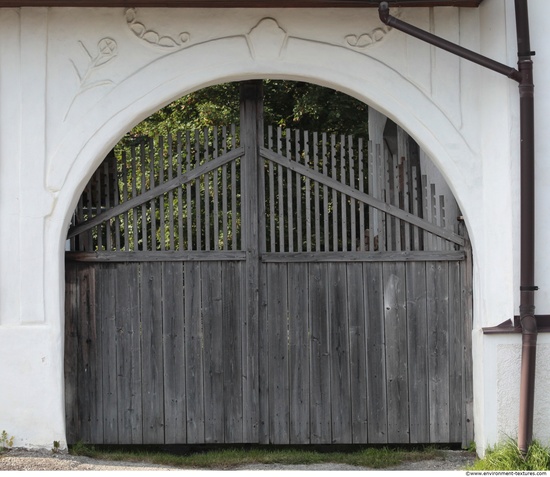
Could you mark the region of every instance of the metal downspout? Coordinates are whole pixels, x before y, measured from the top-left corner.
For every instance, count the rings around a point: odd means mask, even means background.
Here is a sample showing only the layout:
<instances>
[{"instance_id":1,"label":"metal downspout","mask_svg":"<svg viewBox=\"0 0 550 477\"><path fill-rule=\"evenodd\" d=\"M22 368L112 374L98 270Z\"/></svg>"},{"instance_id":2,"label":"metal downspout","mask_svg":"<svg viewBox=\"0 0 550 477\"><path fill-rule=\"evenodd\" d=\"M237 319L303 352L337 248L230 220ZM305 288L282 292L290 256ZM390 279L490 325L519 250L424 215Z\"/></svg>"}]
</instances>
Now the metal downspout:
<instances>
[{"instance_id":1,"label":"metal downspout","mask_svg":"<svg viewBox=\"0 0 550 477\"><path fill-rule=\"evenodd\" d=\"M531 57L535 54L530 49L530 42L527 0L515 0L516 23L518 50L518 69L507 66L406 23L390 15L388 2L379 3L379 14L381 21L387 25L451 53L511 78L519 83L520 109L520 128L521 150L520 155L521 216L520 312L520 318L522 329L522 352L520 394L520 412L518 436L518 447L525 457L532 440L535 379L535 368L537 333L537 325L535 315L534 292L539 288L534 286L535 268L535 250L534 246L535 216L534 147L534 99L533 64Z\"/></svg>"}]
</instances>

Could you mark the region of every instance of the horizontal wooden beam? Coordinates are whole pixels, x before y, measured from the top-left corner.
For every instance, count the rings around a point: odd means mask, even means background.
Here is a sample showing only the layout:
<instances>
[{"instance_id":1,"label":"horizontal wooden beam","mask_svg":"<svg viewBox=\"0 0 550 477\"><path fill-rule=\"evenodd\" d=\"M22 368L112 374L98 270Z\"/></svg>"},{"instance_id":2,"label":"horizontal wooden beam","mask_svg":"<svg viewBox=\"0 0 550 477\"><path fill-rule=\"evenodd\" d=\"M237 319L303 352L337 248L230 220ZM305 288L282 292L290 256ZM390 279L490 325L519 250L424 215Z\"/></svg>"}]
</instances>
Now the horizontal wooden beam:
<instances>
[{"instance_id":1,"label":"horizontal wooden beam","mask_svg":"<svg viewBox=\"0 0 550 477\"><path fill-rule=\"evenodd\" d=\"M460 261L465 260L465 253L462 251L411 251L397 252L393 251L387 252L358 252L327 252L265 253L261 254L261 261L267 263L302 263L306 262L310 263L331 262L411 262L442 261Z\"/></svg>"},{"instance_id":2,"label":"horizontal wooden beam","mask_svg":"<svg viewBox=\"0 0 550 477\"><path fill-rule=\"evenodd\" d=\"M147 251L129 252L119 251L115 252L100 251L96 252L65 252L65 257L66 261L88 262L108 262L112 263L119 262L185 262L208 261L244 261L246 258L246 252L242 251Z\"/></svg>"},{"instance_id":3,"label":"horizontal wooden beam","mask_svg":"<svg viewBox=\"0 0 550 477\"><path fill-rule=\"evenodd\" d=\"M134 7L147 8L155 7L170 8L373 8L377 7L381 0L0 0L0 8L11 7L126 7L130 8ZM484 0L389 0L390 7L416 7L439 6L468 7L477 7Z\"/></svg>"}]
</instances>

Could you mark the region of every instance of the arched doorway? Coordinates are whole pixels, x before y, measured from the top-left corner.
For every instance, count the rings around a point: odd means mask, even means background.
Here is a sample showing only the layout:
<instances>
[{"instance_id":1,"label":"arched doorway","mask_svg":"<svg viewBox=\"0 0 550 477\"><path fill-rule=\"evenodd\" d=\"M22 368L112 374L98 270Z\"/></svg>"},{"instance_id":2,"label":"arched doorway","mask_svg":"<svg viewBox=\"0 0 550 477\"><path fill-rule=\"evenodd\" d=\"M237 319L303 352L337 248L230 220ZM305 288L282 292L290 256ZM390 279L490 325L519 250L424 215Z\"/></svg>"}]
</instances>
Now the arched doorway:
<instances>
[{"instance_id":1,"label":"arched doorway","mask_svg":"<svg viewBox=\"0 0 550 477\"><path fill-rule=\"evenodd\" d=\"M400 157L386 157L384 145L297 131L292 132L262 127L258 82L242 85L240 135L230 129L182 135L163 144L143 143L122 165L126 189L113 180L113 161L108 158L85 188L71 232L74 251L67 266L67 316L66 371L69 438L96 443L180 443L245 442L287 444L449 442L469 443L472 438L471 411L470 272L467 239L444 225L432 186L418 181Z\"/></svg>"}]
</instances>

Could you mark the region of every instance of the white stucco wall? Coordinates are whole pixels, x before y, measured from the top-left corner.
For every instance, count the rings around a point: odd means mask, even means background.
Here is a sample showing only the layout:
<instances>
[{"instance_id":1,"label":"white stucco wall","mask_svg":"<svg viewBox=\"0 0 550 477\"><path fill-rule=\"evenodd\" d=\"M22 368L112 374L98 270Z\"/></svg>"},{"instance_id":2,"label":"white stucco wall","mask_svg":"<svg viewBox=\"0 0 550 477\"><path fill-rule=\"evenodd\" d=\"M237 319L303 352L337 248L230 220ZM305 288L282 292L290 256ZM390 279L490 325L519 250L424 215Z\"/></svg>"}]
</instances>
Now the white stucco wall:
<instances>
[{"instance_id":1,"label":"white stucco wall","mask_svg":"<svg viewBox=\"0 0 550 477\"><path fill-rule=\"evenodd\" d=\"M5 383L0 394L0 427L16 437L15 445L51 447L53 440L64 440L63 363L64 245L69 216L85 184L106 153L128 129L163 105L188 92L217 82L255 78L284 78L310 81L338 89L362 100L403 126L435 161L454 192L465 217L474 248L474 344L476 441L481 452L503 434L514 434L518 411L510 404L517 400L519 337L483 337L480 327L496 325L517 313L519 248L518 233L518 92L514 82L418 42L397 31L389 31L379 22L376 10L320 9L147 10L54 8L0 9L0 212L3 219L0 228L0 382ZM402 10L401 18L508 64L516 64L513 0L485 0L479 9L436 8ZM550 221L543 206L549 199L550 166L544 162L550 148L550 138L540 126L537 135L537 267L537 313L550 313L550 255L544 247ZM550 11L548 0L530 0L536 85L543 85L550 80L550 53L544 50L548 35L545 17ZM550 392L539 371L536 437L550 441L545 421L550 419ZM537 118L541 126L550 110L550 91L537 88ZM540 362L547 362L550 355L549 338L541 335Z\"/></svg>"}]
</instances>

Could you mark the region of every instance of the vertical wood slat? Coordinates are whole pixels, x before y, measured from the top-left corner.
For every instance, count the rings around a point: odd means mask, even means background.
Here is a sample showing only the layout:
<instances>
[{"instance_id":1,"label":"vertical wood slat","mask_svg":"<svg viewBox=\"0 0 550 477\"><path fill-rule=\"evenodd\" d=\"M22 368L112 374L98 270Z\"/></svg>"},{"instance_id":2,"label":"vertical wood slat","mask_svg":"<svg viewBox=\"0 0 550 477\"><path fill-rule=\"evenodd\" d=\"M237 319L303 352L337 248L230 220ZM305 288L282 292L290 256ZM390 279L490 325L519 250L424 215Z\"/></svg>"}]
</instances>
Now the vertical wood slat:
<instances>
[{"instance_id":1,"label":"vertical wood slat","mask_svg":"<svg viewBox=\"0 0 550 477\"><path fill-rule=\"evenodd\" d=\"M347 197L343 194L340 193L340 205L341 215L340 219L341 229L341 251L348 251L348 237L347 204ZM345 136L341 135L340 138L340 153L339 157L340 163L340 181L342 184L346 184L346 170L345 165L346 161L345 142Z\"/></svg>"},{"instance_id":2,"label":"vertical wood slat","mask_svg":"<svg viewBox=\"0 0 550 477\"><path fill-rule=\"evenodd\" d=\"M285 246L285 215L284 210L285 206L284 193L284 184L283 169L280 163L277 167L278 201L278 208L279 212L278 216L279 224L279 251L284 252L289 248ZM278 153L282 155L282 131L280 125L277 129L276 143L277 142L276 148ZM290 236L291 232L289 228L286 234L289 238L290 243ZM290 204L292 198L287 196L287 200Z\"/></svg>"},{"instance_id":3,"label":"vertical wood slat","mask_svg":"<svg viewBox=\"0 0 550 477\"><path fill-rule=\"evenodd\" d=\"M375 144L375 165L374 169L376 172L376 176L378 199L382 201L386 201L385 194L385 157L383 153L383 150L380 144ZM378 235L379 239L378 242L380 251L387 251L386 228L387 215L383 211L376 210L376 214L378 218Z\"/></svg>"},{"instance_id":4,"label":"vertical wood slat","mask_svg":"<svg viewBox=\"0 0 550 477\"><path fill-rule=\"evenodd\" d=\"M270 228L269 251L274 252L276 251L276 243L275 216L275 190L274 167L273 162L269 160L269 182L268 186L269 194L269 208ZM273 131L272 126L268 126L268 147L271 151L273 147ZM282 197L280 193L279 195L278 208L280 218L281 203ZM282 183L280 178L278 175L278 184ZM281 232L282 230L282 224L279 225ZM282 247L279 244L279 249Z\"/></svg>"},{"instance_id":5,"label":"vertical wood slat","mask_svg":"<svg viewBox=\"0 0 550 477\"><path fill-rule=\"evenodd\" d=\"M203 227L205 236L204 239L204 250L210 250L210 195L211 172L203 175L204 191L204 203L205 209L203 217L204 223ZM210 162L209 137L209 133L208 128L204 128L203 135L204 133L204 163Z\"/></svg>"},{"instance_id":6,"label":"vertical wood slat","mask_svg":"<svg viewBox=\"0 0 550 477\"><path fill-rule=\"evenodd\" d=\"M116 288L116 309L115 320L118 333L117 340L117 384L118 430L119 442L134 444L143 444L142 393L137 391L141 389L141 368L140 322L139 317L140 304L138 278L139 274L139 263L128 263L118 265Z\"/></svg>"},{"instance_id":7,"label":"vertical wood slat","mask_svg":"<svg viewBox=\"0 0 550 477\"><path fill-rule=\"evenodd\" d=\"M449 330L448 342L449 350L449 442L462 442L462 409L463 397L462 390L463 368L465 360L463 354L463 335L462 331L464 324L462 323L463 317L460 276L460 262L452 262L448 264L448 276L449 296L448 300Z\"/></svg>"},{"instance_id":8,"label":"vertical wood slat","mask_svg":"<svg viewBox=\"0 0 550 477\"><path fill-rule=\"evenodd\" d=\"M408 369L410 424L410 443L421 443L430 442L428 384L428 331L428 323L426 293L426 263L418 262L406 263L406 285L408 344Z\"/></svg>"},{"instance_id":9,"label":"vertical wood slat","mask_svg":"<svg viewBox=\"0 0 550 477\"><path fill-rule=\"evenodd\" d=\"M132 210L132 228L133 252L138 251L139 234L138 227L138 210L135 206ZM132 194L132 198L135 198L137 195L137 160L134 148L132 148L131 163L131 174Z\"/></svg>"},{"instance_id":10,"label":"vertical wood slat","mask_svg":"<svg viewBox=\"0 0 550 477\"><path fill-rule=\"evenodd\" d=\"M241 278L242 272L240 264L233 262L222 263L222 281L224 285L222 289L222 309L221 314L223 326L222 332L224 339L221 345L223 352L223 371L224 375L223 394L224 426L225 443L238 443L243 442L243 414L245 410L243 406L243 373L242 350L243 341L242 332L242 319L245 305L241 298L243 294L241 284Z\"/></svg>"},{"instance_id":11,"label":"vertical wood slat","mask_svg":"<svg viewBox=\"0 0 550 477\"><path fill-rule=\"evenodd\" d=\"M222 167L222 217L223 239L223 250L228 250L228 193L227 184L228 186L227 172L229 165L225 163ZM222 132L222 154L225 154L227 151L227 128L223 125Z\"/></svg>"},{"instance_id":12,"label":"vertical wood slat","mask_svg":"<svg viewBox=\"0 0 550 477\"><path fill-rule=\"evenodd\" d=\"M145 144L142 142L140 145L140 151L139 155L140 159L141 179L141 194L144 194L146 190L146 155ZM144 251L148 250L147 227L147 222L146 218L147 214L145 202L141 207L141 211L142 225L141 229L142 239L142 245L141 249Z\"/></svg>"},{"instance_id":13,"label":"vertical wood slat","mask_svg":"<svg viewBox=\"0 0 550 477\"><path fill-rule=\"evenodd\" d=\"M147 262L141 264L140 283L140 304L141 326L138 333L141 340L141 380L143 432L143 444L153 444L164 441L164 395L163 346L162 305L162 262Z\"/></svg>"},{"instance_id":14,"label":"vertical wood slat","mask_svg":"<svg viewBox=\"0 0 550 477\"><path fill-rule=\"evenodd\" d=\"M293 173L289 167L287 170L287 215L288 233L287 231L288 239L288 251L293 252L299 248L297 244L295 249L294 236L294 215L292 186L293 182ZM286 129L285 134L285 143L286 157L290 159L292 158L291 141L291 134L290 129Z\"/></svg>"},{"instance_id":15,"label":"vertical wood slat","mask_svg":"<svg viewBox=\"0 0 550 477\"><path fill-rule=\"evenodd\" d=\"M465 449L473 441L474 437L473 402L473 371L472 348L473 314L473 262L471 245L465 225L459 222L459 230L465 241L464 250L467 258L461 264L461 274L462 316L463 330L462 328L464 352L463 355L464 361L462 387L462 445Z\"/></svg>"},{"instance_id":16,"label":"vertical wood slat","mask_svg":"<svg viewBox=\"0 0 550 477\"><path fill-rule=\"evenodd\" d=\"M329 263L328 267L330 279L329 298L331 374L331 387L332 443L344 443L351 442L352 431L351 426L351 405L349 366L349 325L346 311L348 294L347 289L346 263Z\"/></svg>"},{"instance_id":17,"label":"vertical wood slat","mask_svg":"<svg viewBox=\"0 0 550 477\"><path fill-rule=\"evenodd\" d=\"M102 182L101 177L101 168L98 168L94 174L96 188L95 192L95 196L96 205L95 203L96 212L96 216L100 215L102 211L101 208L102 201L101 200L101 186ZM96 228L97 232L97 250L103 250L103 224L99 224Z\"/></svg>"},{"instance_id":18,"label":"vertical wood slat","mask_svg":"<svg viewBox=\"0 0 550 477\"><path fill-rule=\"evenodd\" d=\"M301 192L302 194L302 176L297 172L295 175L295 196L296 206L295 210L296 218L296 244L295 251L299 252L303 251L303 224L302 213L303 205ZM300 155L301 151L300 140L300 131L296 130L294 136L294 156L296 162L300 163Z\"/></svg>"},{"instance_id":19,"label":"vertical wood slat","mask_svg":"<svg viewBox=\"0 0 550 477\"><path fill-rule=\"evenodd\" d=\"M214 228L213 232L214 236L214 250L219 250L219 244L220 240L219 233L219 168L216 168L213 172L213 206L214 208L213 212L214 222L213 224ZM213 133L213 158L215 159L219 157L218 142L219 141L218 134L218 128L214 126Z\"/></svg>"},{"instance_id":20,"label":"vertical wood slat","mask_svg":"<svg viewBox=\"0 0 550 477\"><path fill-rule=\"evenodd\" d=\"M413 185L411 193L412 193L412 212L415 216L419 216L420 211L419 206L421 203L421 196L418 189L417 184L417 171L416 167L412 167L412 171L411 173L412 177L411 181ZM418 226L412 226L412 231L413 239L412 237L413 249L415 251L421 250L420 243L420 231Z\"/></svg>"},{"instance_id":21,"label":"vertical wood slat","mask_svg":"<svg viewBox=\"0 0 550 477\"><path fill-rule=\"evenodd\" d=\"M168 193L168 229L169 241L168 246L171 251L175 250L174 243L175 245L174 222L174 192L172 188ZM167 143L167 178L169 182L173 177L173 136L169 133Z\"/></svg>"},{"instance_id":22,"label":"vertical wood slat","mask_svg":"<svg viewBox=\"0 0 550 477\"><path fill-rule=\"evenodd\" d=\"M101 334L101 365L99 369L102 374L103 433L102 443L109 444L119 444L118 429L117 404L118 400L117 387L117 346L114 338L117 334L116 319L116 295L117 267L110 265L104 265L96 268L98 300L97 305L102 317Z\"/></svg>"},{"instance_id":23,"label":"vertical wood slat","mask_svg":"<svg viewBox=\"0 0 550 477\"><path fill-rule=\"evenodd\" d=\"M289 321L288 325L289 333L288 341L289 345L289 430L289 444L308 444L310 439L309 393L310 387L309 352L309 319L307 283L308 277L308 264L300 263L296 264L288 264L288 311Z\"/></svg>"},{"instance_id":24,"label":"vertical wood slat","mask_svg":"<svg viewBox=\"0 0 550 477\"><path fill-rule=\"evenodd\" d=\"M312 250L312 224L311 201L311 181L309 177L305 177L305 214L306 236L306 251L309 252ZM310 167L309 135L308 131L303 131L303 137L304 159L306 167Z\"/></svg>"},{"instance_id":25,"label":"vertical wood slat","mask_svg":"<svg viewBox=\"0 0 550 477\"><path fill-rule=\"evenodd\" d=\"M406 306L405 264L401 263L383 263L385 326L385 347L387 383L388 442L397 443L409 443L409 404L407 366L407 323L405 310Z\"/></svg>"},{"instance_id":26,"label":"vertical wood slat","mask_svg":"<svg viewBox=\"0 0 550 477\"><path fill-rule=\"evenodd\" d=\"M374 146L371 140L368 143L367 171L368 175L368 192L372 197L379 198L375 192L375 188L377 185L377 176L375 170L376 159ZM371 252L375 250L374 243L374 237L379 236L379 247L380 245L380 240L378 224L378 218L379 214L377 210L372 207L367 207L368 213L368 228L369 232L368 236L368 244L366 243L365 246ZM362 241L367 242L366 241L366 236Z\"/></svg>"},{"instance_id":27,"label":"vertical wood slat","mask_svg":"<svg viewBox=\"0 0 550 477\"><path fill-rule=\"evenodd\" d=\"M339 222L338 215L338 200L337 202L338 195L335 189L332 189L332 211L333 215L332 226L332 234L333 240L332 251L339 251L338 238L338 226ZM337 180L336 165L336 136L332 133L330 140L331 172L331 177L335 180Z\"/></svg>"},{"instance_id":28,"label":"vertical wood slat","mask_svg":"<svg viewBox=\"0 0 550 477\"><path fill-rule=\"evenodd\" d=\"M110 178L109 167L109 163L105 161L103 164L103 182L105 185L104 196L105 206L106 210L109 210L111 206L110 201L110 185L111 183ZM111 218L105 223L106 245L106 250L111 252L112 248L111 222Z\"/></svg>"},{"instance_id":29,"label":"vertical wood slat","mask_svg":"<svg viewBox=\"0 0 550 477\"><path fill-rule=\"evenodd\" d=\"M385 352L384 348L385 338L383 292L382 282L383 278L382 271L382 263L364 263L363 274L365 278L365 286L364 291L368 318L366 327L367 341L367 400L369 404L368 411L368 435L369 443L376 444L388 443L387 398Z\"/></svg>"},{"instance_id":30,"label":"vertical wood slat","mask_svg":"<svg viewBox=\"0 0 550 477\"><path fill-rule=\"evenodd\" d=\"M353 251L357 250L356 237L357 239L356 218L356 203L355 199L351 198L350 201L350 237L351 241L350 250ZM349 186L356 189L358 188L356 183L355 176L354 156L353 139L350 134L348 137L348 148L349 180Z\"/></svg>"},{"instance_id":31,"label":"vertical wood slat","mask_svg":"<svg viewBox=\"0 0 550 477\"><path fill-rule=\"evenodd\" d=\"M201 231L202 231L201 197L201 183L204 178L198 177L194 180L195 194L195 246L194 250L203 250L203 244ZM194 166L195 168L199 167L201 163L200 146L200 130L195 130L195 143Z\"/></svg>"},{"instance_id":32,"label":"vertical wood slat","mask_svg":"<svg viewBox=\"0 0 550 477\"><path fill-rule=\"evenodd\" d=\"M151 250L154 251L157 249L157 238L156 203L156 199L152 199L150 202L151 226ZM152 189L156 186L155 175L156 175L155 168L155 148L153 139L151 138L149 142L150 174L150 188Z\"/></svg>"},{"instance_id":33,"label":"vertical wood slat","mask_svg":"<svg viewBox=\"0 0 550 477\"><path fill-rule=\"evenodd\" d=\"M267 275L269 293L268 297L267 314L269 341L269 369L268 373L269 379L269 442L275 444L288 444L290 440L290 425L289 388L288 325L287 321L288 291L287 264L274 263L269 265Z\"/></svg>"},{"instance_id":34,"label":"vertical wood slat","mask_svg":"<svg viewBox=\"0 0 550 477\"><path fill-rule=\"evenodd\" d=\"M187 443L187 398L186 375L184 318L185 314L184 291L184 264L177 262L168 262L163 264L162 274L163 292L162 308L164 342L163 353L164 375L164 442L169 444Z\"/></svg>"},{"instance_id":35,"label":"vertical wood slat","mask_svg":"<svg viewBox=\"0 0 550 477\"><path fill-rule=\"evenodd\" d=\"M321 251L321 221L320 200L319 191L320 193L319 185L318 181L314 181L314 206L315 228L314 234L315 238L315 251L317 252ZM319 162L319 141L317 132L313 132L313 170L320 173Z\"/></svg>"},{"instance_id":36,"label":"vertical wood slat","mask_svg":"<svg viewBox=\"0 0 550 477\"><path fill-rule=\"evenodd\" d=\"M178 250L180 251L184 250L184 239L183 216L183 192L181 184L177 190L177 200L178 208L177 206L178 228ZM177 167L176 171L177 177L182 177L182 164L183 160L182 141L182 136L181 131L178 131L176 136L177 146Z\"/></svg>"},{"instance_id":37,"label":"vertical wood slat","mask_svg":"<svg viewBox=\"0 0 550 477\"><path fill-rule=\"evenodd\" d=\"M204 443L205 437L204 390L203 382L204 368L202 344L203 340L203 332L201 316L201 299L202 293L201 289L202 281L201 262L189 262L185 264L184 286L185 296L185 361L187 370L185 387L187 391L186 401L187 427L187 443L193 444Z\"/></svg>"},{"instance_id":38,"label":"vertical wood slat","mask_svg":"<svg viewBox=\"0 0 550 477\"><path fill-rule=\"evenodd\" d=\"M232 160L231 165L231 231L232 243L231 250L237 250L243 245L237 241L239 237L237 227L237 196L239 191L237 191L237 162ZM231 125L231 136L233 143L236 139L235 125ZM240 166L242 172L242 163Z\"/></svg>"},{"instance_id":39,"label":"vertical wood slat","mask_svg":"<svg viewBox=\"0 0 550 477\"><path fill-rule=\"evenodd\" d=\"M368 442L368 414L367 385L366 330L366 322L367 316L365 306L363 264L359 263L347 264L347 314L349 322L349 334L350 348L349 352L351 409L351 442L356 443Z\"/></svg>"},{"instance_id":40,"label":"vertical wood slat","mask_svg":"<svg viewBox=\"0 0 550 477\"><path fill-rule=\"evenodd\" d=\"M310 398L311 444L322 444L331 443L332 439L331 430L331 403L330 358L330 339L328 299L325 285L328 281L327 263L312 263L309 267L309 304L311 324L311 364L310 379L311 385Z\"/></svg>"},{"instance_id":41,"label":"vertical wood slat","mask_svg":"<svg viewBox=\"0 0 550 477\"><path fill-rule=\"evenodd\" d=\"M325 185L323 185L323 219L324 231L323 244L324 244L323 251L330 251L330 245L329 232L330 228L329 217L329 198L328 187ZM322 133L322 163L323 161L322 170L323 173L326 177L328 174L328 169L327 164L328 160L327 153L327 137L326 133Z\"/></svg>"},{"instance_id":42,"label":"vertical wood slat","mask_svg":"<svg viewBox=\"0 0 550 477\"><path fill-rule=\"evenodd\" d=\"M223 443L225 440L224 436L225 426L224 408L219 404L224 398L224 364L223 345L224 341L222 316L222 287L220 277L222 272L220 262L206 262L201 265L201 316L203 324L204 382L204 443Z\"/></svg>"},{"instance_id":43,"label":"vertical wood slat","mask_svg":"<svg viewBox=\"0 0 550 477\"><path fill-rule=\"evenodd\" d=\"M390 157L390 162L392 167L393 177L393 205L400 208L401 206L400 202L401 188L401 183L399 179L399 173L398 160L397 156L394 155ZM395 250L399 251L403 250L402 245L401 234L402 224L400 219L395 218L395 228L394 232L395 238Z\"/></svg>"},{"instance_id":44,"label":"vertical wood slat","mask_svg":"<svg viewBox=\"0 0 550 477\"><path fill-rule=\"evenodd\" d=\"M449 442L449 345L448 341L449 327L448 298L449 294L448 285L448 264L444 262L432 262L427 265L427 309L429 320L428 349L430 350L428 362L429 381L430 423L430 442Z\"/></svg>"},{"instance_id":45,"label":"vertical wood slat","mask_svg":"<svg viewBox=\"0 0 550 477\"><path fill-rule=\"evenodd\" d=\"M192 224L193 220L192 205L192 184L188 182L185 186L186 192L186 210L187 242L187 250L191 251L195 249L193 245L193 229ZM189 173L192 169L191 165L192 161L191 142L191 135L189 131L186 131L186 173Z\"/></svg>"},{"instance_id":46,"label":"vertical wood slat","mask_svg":"<svg viewBox=\"0 0 550 477\"><path fill-rule=\"evenodd\" d=\"M363 150L363 142L362 138L358 138L358 168L359 190L361 193L365 192L365 179L367 180L367 188L370 180L370 175L365 177L365 169L368 174L368 168L365 168L364 159L365 161ZM368 227L369 233L369 241L372 229L371 225L365 223L365 205L361 200L359 203L359 247L355 250L365 251L366 241L366 226ZM375 235L373 231L371 235Z\"/></svg>"}]
</instances>

